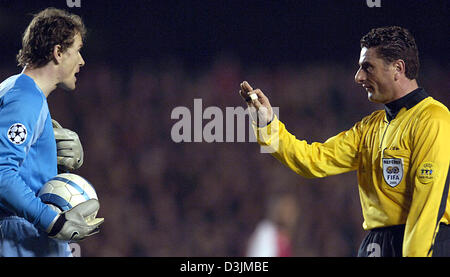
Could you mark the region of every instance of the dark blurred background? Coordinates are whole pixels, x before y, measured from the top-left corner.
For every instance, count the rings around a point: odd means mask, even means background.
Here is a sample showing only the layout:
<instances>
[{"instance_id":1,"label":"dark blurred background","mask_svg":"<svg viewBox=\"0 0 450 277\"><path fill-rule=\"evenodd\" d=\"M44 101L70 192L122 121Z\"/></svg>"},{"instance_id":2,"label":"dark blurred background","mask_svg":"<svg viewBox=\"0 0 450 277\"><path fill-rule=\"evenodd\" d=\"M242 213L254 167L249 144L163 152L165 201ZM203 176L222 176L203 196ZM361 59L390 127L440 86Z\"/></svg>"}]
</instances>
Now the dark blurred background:
<instances>
[{"instance_id":1,"label":"dark blurred background","mask_svg":"<svg viewBox=\"0 0 450 277\"><path fill-rule=\"evenodd\" d=\"M446 1L407 1L381 0L381 8L368 8L366 0L254 1L108 1L81 0L81 7L68 8L65 0L21 1L0 0L0 76L2 80L21 71L16 65L15 56L21 46L21 35L32 18L31 14L50 6L64 9L82 16L89 33L82 53L87 65L79 73L76 92L55 91L48 98L51 115L65 127L75 130L81 138L85 152L84 166L76 172L94 183L102 204L100 215L106 218L102 233L81 243L82 256L245 256L249 239L259 222L266 218L274 195L290 194L297 199L297 218L292 233L292 256L355 256L364 232L355 172L321 179L306 179L297 175L267 154L261 154L257 143L175 143L171 138L171 128L177 121L170 118L174 107L185 106L193 112L194 99L201 98L203 107L245 107L238 93L240 81L246 80L266 93L274 106L280 107L280 118L294 135L310 142L324 140L351 127L363 117L382 106L369 103L365 92L354 84L360 48L358 40L373 27L399 25L408 28L414 35L420 51L421 66L419 82L432 96L450 106L449 28L450 4Z\"/></svg>"}]
</instances>

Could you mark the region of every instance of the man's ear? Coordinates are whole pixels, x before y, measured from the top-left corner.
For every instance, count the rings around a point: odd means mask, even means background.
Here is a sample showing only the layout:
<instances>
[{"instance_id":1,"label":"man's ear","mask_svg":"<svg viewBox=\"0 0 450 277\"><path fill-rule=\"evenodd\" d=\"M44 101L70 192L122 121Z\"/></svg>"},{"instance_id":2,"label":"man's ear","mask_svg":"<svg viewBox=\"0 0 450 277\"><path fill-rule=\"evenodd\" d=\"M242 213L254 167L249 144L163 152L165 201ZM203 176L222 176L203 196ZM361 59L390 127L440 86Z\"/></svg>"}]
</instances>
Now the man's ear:
<instances>
[{"instance_id":1,"label":"man's ear","mask_svg":"<svg viewBox=\"0 0 450 277\"><path fill-rule=\"evenodd\" d=\"M406 71L406 69L405 62L401 59L399 59L393 62L393 67L395 71L394 74L394 80L396 81L401 77L399 76L405 75Z\"/></svg>"},{"instance_id":2,"label":"man's ear","mask_svg":"<svg viewBox=\"0 0 450 277\"><path fill-rule=\"evenodd\" d=\"M54 64L59 64L61 62L62 56L61 45L55 45L53 49L53 61L56 63Z\"/></svg>"}]
</instances>

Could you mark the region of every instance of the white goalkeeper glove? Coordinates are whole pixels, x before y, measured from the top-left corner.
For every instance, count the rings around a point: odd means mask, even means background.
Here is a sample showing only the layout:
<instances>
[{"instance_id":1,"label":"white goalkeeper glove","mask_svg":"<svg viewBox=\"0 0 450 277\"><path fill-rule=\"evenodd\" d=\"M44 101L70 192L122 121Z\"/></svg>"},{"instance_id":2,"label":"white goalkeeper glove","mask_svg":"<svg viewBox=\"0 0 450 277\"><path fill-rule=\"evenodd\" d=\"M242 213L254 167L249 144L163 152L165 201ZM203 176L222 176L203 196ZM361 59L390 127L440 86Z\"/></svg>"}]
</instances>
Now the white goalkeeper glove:
<instances>
[{"instance_id":1,"label":"white goalkeeper glove","mask_svg":"<svg viewBox=\"0 0 450 277\"><path fill-rule=\"evenodd\" d=\"M81 203L69 210L63 212L56 218L47 231L49 236L49 237L65 241L79 241L87 237L95 234L99 232L100 225L104 222L104 218L95 218L100 206L99 201L95 199L91 199Z\"/></svg>"},{"instance_id":2,"label":"white goalkeeper glove","mask_svg":"<svg viewBox=\"0 0 450 277\"><path fill-rule=\"evenodd\" d=\"M83 162L84 154L80 139L76 133L68 129L62 127L57 121L52 119L52 123L56 142L57 148L57 159L58 169L63 172L76 170L82 166Z\"/></svg>"}]
</instances>

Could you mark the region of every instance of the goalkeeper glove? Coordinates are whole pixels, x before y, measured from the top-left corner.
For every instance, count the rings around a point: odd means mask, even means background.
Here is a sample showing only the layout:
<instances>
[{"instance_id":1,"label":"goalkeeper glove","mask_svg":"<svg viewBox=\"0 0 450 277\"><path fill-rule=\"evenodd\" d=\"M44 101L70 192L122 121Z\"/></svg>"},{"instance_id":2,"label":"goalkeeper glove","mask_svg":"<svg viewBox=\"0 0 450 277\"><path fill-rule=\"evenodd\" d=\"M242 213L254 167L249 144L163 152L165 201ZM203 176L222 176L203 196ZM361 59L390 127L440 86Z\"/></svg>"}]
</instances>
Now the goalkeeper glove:
<instances>
[{"instance_id":1,"label":"goalkeeper glove","mask_svg":"<svg viewBox=\"0 0 450 277\"><path fill-rule=\"evenodd\" d=\"M82 146L78 135L74 132L68 129L62 127L57 121L52 119L52 123L56 142L57 148L57 157L58 169L64 172L68 171L72 171L81 167L83 163L83 158L84 154Z\"/></svg>"},{"instance_id":2,"label":"goalkeeper glove","mask_svg":"<svg viewBox=\"0 0 450 277\"><path fill-rule=\"evenodd\" d=\"M87 237L95 234L99 232L100 225L104 222L104 218L93 218L98 211L100 206L99 201L95 199L91 199L77 205L71 209L60 213L47 230L49 237L65 241L79 241Z\"/></svg>"}]
</instances>

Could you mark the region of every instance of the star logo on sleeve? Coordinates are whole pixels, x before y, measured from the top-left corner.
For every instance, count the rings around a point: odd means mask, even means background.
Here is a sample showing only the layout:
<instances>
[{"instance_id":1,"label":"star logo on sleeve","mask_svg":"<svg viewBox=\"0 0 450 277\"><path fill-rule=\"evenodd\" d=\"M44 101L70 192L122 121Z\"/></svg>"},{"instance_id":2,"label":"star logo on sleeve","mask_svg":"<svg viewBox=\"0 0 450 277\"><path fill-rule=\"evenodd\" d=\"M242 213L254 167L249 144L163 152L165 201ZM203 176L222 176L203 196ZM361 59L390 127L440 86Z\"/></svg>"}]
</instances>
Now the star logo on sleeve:
<instances>
[{"instance_id":1,"label":"star logo on sleeve","mask_svg":"<svg viewBox=\"0 0 450 277\"><path fill-rule=\"evenodd\" d=\"M10 141L11 142L16 145L19 145L25 142L27 137L27 130L25 126L23 124L19 123L15 123L8 129L7 136Z\"/></svg>"}]
</instances>

